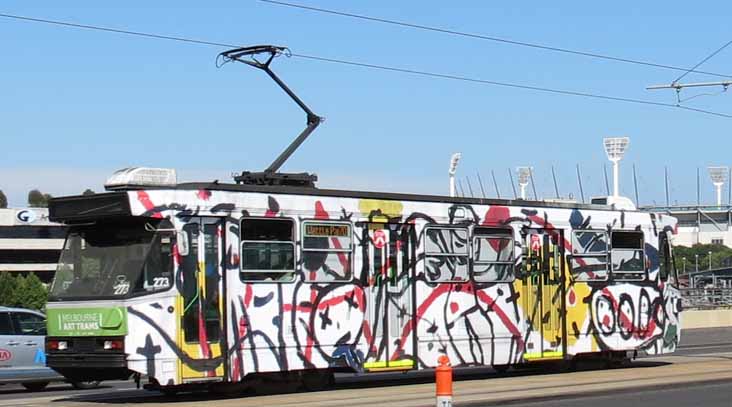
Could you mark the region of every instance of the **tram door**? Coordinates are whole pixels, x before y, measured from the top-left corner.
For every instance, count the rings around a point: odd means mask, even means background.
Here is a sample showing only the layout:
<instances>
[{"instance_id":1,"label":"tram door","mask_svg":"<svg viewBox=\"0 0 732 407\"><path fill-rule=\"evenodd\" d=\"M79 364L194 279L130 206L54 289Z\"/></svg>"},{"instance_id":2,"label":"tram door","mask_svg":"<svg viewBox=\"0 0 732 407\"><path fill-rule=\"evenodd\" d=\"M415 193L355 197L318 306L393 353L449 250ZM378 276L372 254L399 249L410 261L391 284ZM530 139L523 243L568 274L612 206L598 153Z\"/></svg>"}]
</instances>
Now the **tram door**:
<instances>
[{"instance_id":1,"label":"tram door","mask_svg":"<svg viewBox=\"0 0 732 407\"><path fill-rule=\"evenodd\" d=\"M181 279L178 283L182 293L178 301L179 317L179 346L193 360L187 363L179 359L179 373L182 380L186 382L220 378L224 373L223 365L213 360L221 360L223 335L222 310L222 250L223 222L216 218L194 218L182 228L188 238L188 253L181 257Z\"/></svg>"},{"instance_id":2,"label":"tram door","mask_svg":"<svg viewBox=\"0 0 732 407\"><path fill-rule=\"evenodd\" d=\"M410 238L414 226L407 224L369 223L367 227L369 241L368 248L367 316L371 337L370 349L363 367L369 371L406 370L416 367L412 340L402 343L402 334L410 331L404 328L413 322L412 299L414 285L409 284L414 274L411 256Z\"/></svg>"},{"instance_id":3,"label":"tram door","mask_svg":"<svg viewBox=\"0 0 732 407\"><path fill-rule=\"evenodd\" d=\"M542 229L528 229L523 234L523 245L524 249L521 298L528 325L527 336L524 342L526 347L524 356L525 360L559 359L563 357L563 335L561 311L563 306L564 291L562 274L564 269L563 252L563 235L561 230L554 229L550 232Z\"/></svg>"}]
</instances>

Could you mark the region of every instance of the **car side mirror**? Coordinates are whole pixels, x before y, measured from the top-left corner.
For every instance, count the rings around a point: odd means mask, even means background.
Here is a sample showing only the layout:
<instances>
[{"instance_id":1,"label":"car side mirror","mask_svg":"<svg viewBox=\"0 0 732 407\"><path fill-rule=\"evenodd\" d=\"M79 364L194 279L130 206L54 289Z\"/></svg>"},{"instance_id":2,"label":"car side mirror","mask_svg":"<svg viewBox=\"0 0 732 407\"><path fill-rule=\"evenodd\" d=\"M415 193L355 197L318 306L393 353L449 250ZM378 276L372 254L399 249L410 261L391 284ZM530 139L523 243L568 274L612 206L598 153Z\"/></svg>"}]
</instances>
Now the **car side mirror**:
<instances>
[{"instance_id":1,"label":"car side mirror","mask_svg":"<svg viewBox=\"0 0 732 407\"><path fill-rule=\"evenodd\" d=\"M178 231L176 240L177 242L178 253L182 256L187 256L189 253L189 246L188 233L184 231Z\"/></svg>"}]
</instances>

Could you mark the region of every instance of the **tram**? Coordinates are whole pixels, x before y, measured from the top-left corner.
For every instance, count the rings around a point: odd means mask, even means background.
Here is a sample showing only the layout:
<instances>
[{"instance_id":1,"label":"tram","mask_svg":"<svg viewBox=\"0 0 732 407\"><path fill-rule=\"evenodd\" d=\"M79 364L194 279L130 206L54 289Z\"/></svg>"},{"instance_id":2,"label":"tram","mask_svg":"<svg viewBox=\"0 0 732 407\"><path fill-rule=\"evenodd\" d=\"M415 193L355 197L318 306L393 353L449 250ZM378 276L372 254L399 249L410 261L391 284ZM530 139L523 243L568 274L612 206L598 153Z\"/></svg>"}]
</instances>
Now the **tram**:
<instances>
[{"instance_id":1,"label":"tram","mask_svg":"<svg viewBox=\"0 0 732 407\"><path fill-rule=\"evenodd\" d=\"M327 386L334 372L370 373L434 368L440 355L447 355L454 366L492 366L499 370L532 363L566 361L591 354L618 361L642 350L653 355L673 352L679 344L681 301L671 245L677 221L671 216L637 211L629 201L609 196L602 205L474 198L319 189L312 174L284 174L276 171L297 146L290 146L265 173L242 172L233 183L208 182L178 183L173 169L131 168L116 172L107 182L108 193L54 198L49 207L51 220L69 225L48 304L47 365L74 380L109 380L147 377L149 387L171 392L192 387L246 383L264 377L298 378L308 389ZM274 56L279 48L252 47L223 55L232 59L267 52ZM295 143L300 144L321 120L306 107L308 125ZM269 61L246 60L276 78L269 68ZM280 80L278 84L303 106Z\"/></svg>"}]
</instances>

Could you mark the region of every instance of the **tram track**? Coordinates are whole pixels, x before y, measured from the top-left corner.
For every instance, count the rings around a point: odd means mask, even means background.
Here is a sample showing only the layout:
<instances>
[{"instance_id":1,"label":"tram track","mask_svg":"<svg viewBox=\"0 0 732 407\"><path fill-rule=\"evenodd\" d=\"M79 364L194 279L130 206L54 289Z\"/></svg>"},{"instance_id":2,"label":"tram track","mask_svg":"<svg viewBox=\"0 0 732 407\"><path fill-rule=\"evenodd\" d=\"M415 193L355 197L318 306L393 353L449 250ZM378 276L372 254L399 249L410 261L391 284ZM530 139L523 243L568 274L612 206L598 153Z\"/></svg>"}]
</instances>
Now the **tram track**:
<instances>
[{"instance_id":1,"label":"tram track","mask_svg":"<svg viewBox=\"0 0 732 407\"><path fill-rule=\"evenodd\" d=\"M484 405L492 403L516 402L541 398L576 397L583 394L609 393L620 391L644 391L648 389L732 379L732 352L647 358L636 361L628 368L605 369L589 369L566 373L523 372L501 375L487 373L483 376L476 374L457 375L455 385L456 405ZM249 395L232 397L199 393L184 394L174 397L133 389L107 389L103 393L58 395L7 400L0 400L0 407L23 405L31 407L50 406L62 407L101 406L108 404L143 404L147 406L162 406L174 403L176 407L200 407L212 405L219 407L273 406L295 406L300 407L386 404L412 406L433 405L434 384L429 376L393 378L389 380L373 380L363 375L360 380L355 380L350 383L339 383L331 390L320 392L298 392L257 396ZM694 348L699 349L706 344L696 344Z\"/></svg>"}]
</instances>

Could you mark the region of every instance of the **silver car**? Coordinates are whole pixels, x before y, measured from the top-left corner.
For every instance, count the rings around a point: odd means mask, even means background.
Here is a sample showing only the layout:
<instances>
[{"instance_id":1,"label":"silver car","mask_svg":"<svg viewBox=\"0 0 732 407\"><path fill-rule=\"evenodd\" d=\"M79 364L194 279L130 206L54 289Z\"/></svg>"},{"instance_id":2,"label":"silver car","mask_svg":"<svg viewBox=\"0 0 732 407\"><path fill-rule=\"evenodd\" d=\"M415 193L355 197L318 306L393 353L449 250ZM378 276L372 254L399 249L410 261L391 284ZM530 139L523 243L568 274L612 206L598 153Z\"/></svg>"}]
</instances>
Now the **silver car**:
<instances>
[{"instance_id":1,"label":"silver car","mask_svg":"<svg viewBox=\"0 0 732 407\"><path fill-rule=\"evenodd\" d=\"M0 307L0 384L19 383L27 389L33 391L43 390L51 381L67 381L64 377L46 366L45 353L46 317L42 313L32 310L18 308ZM71 382L75 388L89 388L98 386L99 382Z\"/></svg>"}]
</instances>

